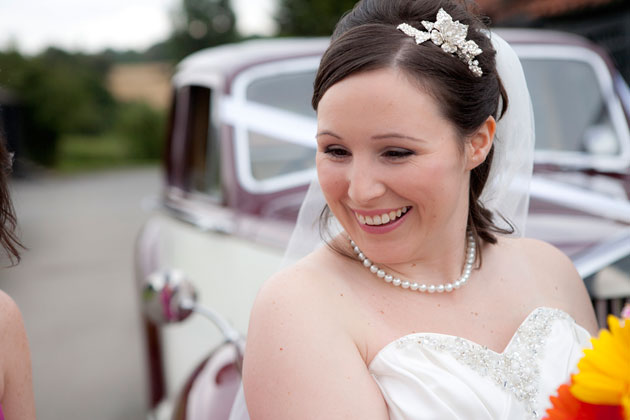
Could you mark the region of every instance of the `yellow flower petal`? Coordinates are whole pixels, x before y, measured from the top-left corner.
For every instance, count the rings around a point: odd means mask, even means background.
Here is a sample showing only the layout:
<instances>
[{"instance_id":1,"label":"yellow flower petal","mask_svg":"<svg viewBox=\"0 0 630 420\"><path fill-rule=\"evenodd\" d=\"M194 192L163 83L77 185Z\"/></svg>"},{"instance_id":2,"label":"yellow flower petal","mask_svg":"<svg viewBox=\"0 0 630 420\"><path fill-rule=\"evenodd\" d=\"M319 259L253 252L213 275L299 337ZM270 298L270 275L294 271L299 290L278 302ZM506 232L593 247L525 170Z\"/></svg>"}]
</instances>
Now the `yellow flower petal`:
<instances>
[{"instance_id":1,"label":"yellow flower petal","mask_svg":"<svg viewBox=\"0 0 630 420\"><path fill-rule=\"evenodd\" d=\"M591 340L593 348L584 351L585 355L578 364L579 373L573 375L573 384L570 389L571 393L578 399L591 404L622 405L626 408L626 416L630 419L630 322L621 322L613 316L608 316L609 331L605 330L601 331L599 337Z\"/></svg>"},{"instance_id":2,"label":"yellow flower petal","mask_svg":"<svg viewBox=\"0 0 630 420\"><path fill-rule=\"evenodd\" d=\"M579 382L575 376L571 390L572 394L581 401L593 404L618 405L624 390L623 383L617 379L608 377L605 375L587 372L580 372L580 377Z\"/></svg>"}]
</instances>

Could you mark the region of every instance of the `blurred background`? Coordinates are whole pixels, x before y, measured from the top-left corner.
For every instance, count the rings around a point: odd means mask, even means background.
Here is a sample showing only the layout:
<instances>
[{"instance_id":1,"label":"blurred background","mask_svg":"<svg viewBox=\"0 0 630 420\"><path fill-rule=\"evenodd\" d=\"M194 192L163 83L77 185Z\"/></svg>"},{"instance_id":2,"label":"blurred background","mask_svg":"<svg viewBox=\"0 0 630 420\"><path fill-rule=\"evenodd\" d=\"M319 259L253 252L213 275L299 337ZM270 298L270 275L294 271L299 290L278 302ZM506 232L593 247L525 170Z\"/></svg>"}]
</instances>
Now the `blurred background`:
<instances>
[{"instance_id":1,"label":"blurred background","mask_svg":"<svg viewBox=\"0 0 630 420\"><path fill-rule=\"evenodd\" d=\"M351 0L115 0L104 2L89 0L28 0L16 1L0 0L0 136L15 154L12 188L26 250L19 266L1 271L0 287L13 296L22 310L31 345L37 410L39 419L141 419L146 405L144 364L133 272L134 239L161 187L160 163L167 111L171 100L170 78L179 60L202 48L259 37L329 35L339 17L355 3ZM630 81L630 9L626 0L478 0L478 5L495 26L537 27L564 30L586 36L609 51L626 80Z\"/></svg>"}]
</instances>

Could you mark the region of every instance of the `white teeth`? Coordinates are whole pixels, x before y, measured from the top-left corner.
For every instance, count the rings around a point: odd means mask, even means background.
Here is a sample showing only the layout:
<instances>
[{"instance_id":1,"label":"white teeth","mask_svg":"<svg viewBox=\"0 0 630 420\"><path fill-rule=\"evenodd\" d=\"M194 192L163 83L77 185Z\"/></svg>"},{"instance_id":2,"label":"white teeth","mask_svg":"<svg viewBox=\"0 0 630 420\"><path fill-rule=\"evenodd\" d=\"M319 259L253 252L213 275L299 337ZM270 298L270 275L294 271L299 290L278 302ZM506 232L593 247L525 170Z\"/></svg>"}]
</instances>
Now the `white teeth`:
<instances>
[{"instance_id":1,"label":"white teeth","mask_svg":"<svg viewBox=\"0 0 630 420\"><path fill-rule=\"evenodd\" d=\"M361 224L372 225L376 226L388 223L395 220L408 211L409 207L405 206L395 211L391 211L388 213L383 213L382 215L368 216L364 216L356 213L357 218Z\"/></svg>"}]
</instances>

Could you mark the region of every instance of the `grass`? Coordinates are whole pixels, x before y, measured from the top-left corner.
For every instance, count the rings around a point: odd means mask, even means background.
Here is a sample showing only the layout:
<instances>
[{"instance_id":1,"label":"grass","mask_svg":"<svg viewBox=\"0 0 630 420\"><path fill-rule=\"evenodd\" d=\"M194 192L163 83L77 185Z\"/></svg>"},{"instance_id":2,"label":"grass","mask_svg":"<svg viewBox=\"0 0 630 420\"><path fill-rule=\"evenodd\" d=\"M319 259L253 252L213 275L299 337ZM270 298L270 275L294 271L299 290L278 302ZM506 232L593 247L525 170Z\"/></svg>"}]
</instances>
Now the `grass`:
<instances>
[{"instance_id":1,"label":"grass","mask_svg":"<svg viewBox=\"0 0 630 420\"><path fill-rule=\"evenodd\" d=\"M123 167L143 165L157 164L159 160L153 159L140 159L133 157L127 140L114 134L106 134L102 135L91 136L79 135L66 135L60 139L58 159L55 167L59 172L70 173Z\"/></svg>"}]
</instances>

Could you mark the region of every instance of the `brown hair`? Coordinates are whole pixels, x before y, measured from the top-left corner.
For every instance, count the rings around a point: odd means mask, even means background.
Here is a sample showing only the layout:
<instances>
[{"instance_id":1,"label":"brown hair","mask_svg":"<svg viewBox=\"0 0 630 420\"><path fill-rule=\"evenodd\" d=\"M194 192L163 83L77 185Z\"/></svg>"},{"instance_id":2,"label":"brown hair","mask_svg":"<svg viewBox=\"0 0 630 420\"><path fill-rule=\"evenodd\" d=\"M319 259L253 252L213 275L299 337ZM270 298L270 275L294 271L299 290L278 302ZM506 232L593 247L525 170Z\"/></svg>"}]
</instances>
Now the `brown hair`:
<instances>
[{"instance_id":1,"label":"brown hair","mask_svg":"<svg viewBox=\"0 0 630 420\"><path fill-rule=\"evenodd\" d=\"M8 180L12 167L12 156L8 151L1 135L0 136L0 245L6 252L12 265L17 264L20 260L20 248L24 248L20 242L16 234L17 220L9 192L8 184Z\"/></svg>"},{"instance_id":2,"label":"brown hair","mask_svg":"<svg viewBox=\"0 0 630 420\"><path fill-rule=\"evenodd\" d=\"M454 126L463 142L466 137L471 135L491 116L499 120L499 102L503 103L501 115L507 110L508 98L496 69L495 52L485 26L472 8L465 3L443 0L361 0L338 23L332 37L331 43L322 58L314 84L312 105L315 110L326 91L334 84L353 74L385 68L395 68L401 70L436 100L442 113ZM423 30L422 20L434 22L441 7L454 19L468 26L467 40L474 40L483 52L476 57L483 72L481 77L476 77L456 55L447 53L430 41L417 45L414 40L396 28L402 22ZM469 198L468 226L477 242L496 243L495 233L512 233L514 229L503 229L494 224L492 212L485 208L479 200L489 174L493 156L493 147L484 162L471 171ZM320 218L320 227L327 227L330 211L326 205Z\"/></svg>"}]
</instances>

